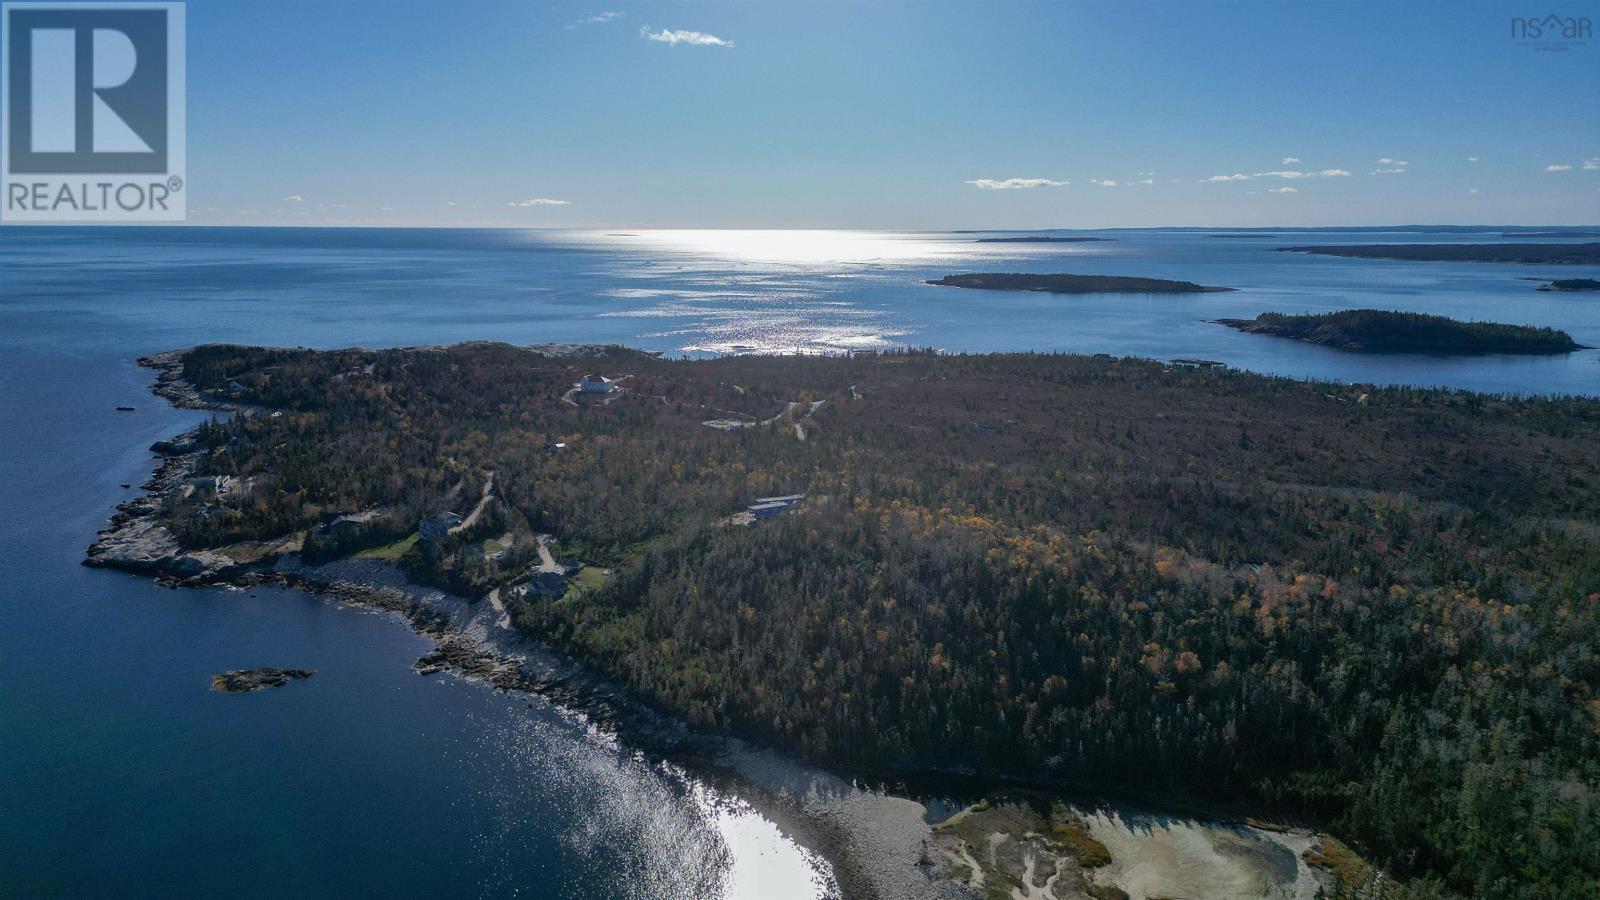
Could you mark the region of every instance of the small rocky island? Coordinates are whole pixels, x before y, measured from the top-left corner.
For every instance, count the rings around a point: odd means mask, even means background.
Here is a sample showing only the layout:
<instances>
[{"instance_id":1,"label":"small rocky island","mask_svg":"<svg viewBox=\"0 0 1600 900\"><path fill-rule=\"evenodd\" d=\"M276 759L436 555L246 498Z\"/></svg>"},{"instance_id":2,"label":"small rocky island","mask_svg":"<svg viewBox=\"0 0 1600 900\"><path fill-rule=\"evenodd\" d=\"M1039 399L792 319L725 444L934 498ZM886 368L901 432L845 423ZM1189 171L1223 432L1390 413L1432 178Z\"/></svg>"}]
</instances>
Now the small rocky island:
<instances>
[{"instance_id":1,"label":"small rocky island","mask_svg":"<svg viewBox=\"0 0 1600 900\"><path fill-rule=\"evenodd\" d=\"M1293 252L1356 258L1414 261L1461 261L1569 265L1600 265L1600 242L1559 244L1505 243L1487 244L1376 244L1279 247L1278 252Z\"/></svg>"},{"instance_id":2,"label":"small rocky island","mask_svg":"<svg viewBox=\"0 0 1600 900\"><path fill-rule=\"evenodd\" d=\"M1110 293L1167 294L1216 292L1232 291L1234 288L1205 286L1186 281L1139 277L1063 274L981 273L967 273L946 276L942 278L924 282L931 285L990 290L1031 291L1064 294Z\"/></svg>"},{"instance_id":3,"label":"small rocky island","mask_svg":"<svg viewBox=\"0 0 1600 900\"><path fill-rule=\"evenodd\" d=\"M1087 236L1046 236L1031 235L1027 236L992 237L976 239L976 243L1064 243L1101 242L1112 240L1107 238Z\"/></svg>"},{"instance_id":4,"label":"small rocky island","mask_svg":"<svg viewBox=\"0 0 1600 900\"><path fill-rule=\"evenodd\" d=\"M1536 289L1546 292L1587 292L1600 291L1600 280L1584 278L1574 279L1554 279Z\"/></svg>"},{"instance_id":5,"label":"small rocky island","mask_svg":"<svg viewBox=\"0 0 1600 900\"><path fill-rule=\"evenodd\" d=\"M1575 342L1567 333L1551 328L1479 322L1463 322L1440 316L1390 311L1363 309L1308 315L1287 315L1271 311L1252 319L1220 319L1215 322L1249 333L1289 338L1348 350L1375 353L1418 353L1439 355L1520 354L1559 354L1587 348Z\"/></svg>"},{"instance_id":6,"label":"small rocky island","mask_svg":"<svg viewBox=\"0 0 1600 900\"><path fill-rule=\"evenodd\" d=\"M315 670L307 669L285 669L270 667L258 667L258 668L229 671L212 677L212 690L227 693L248 693L272 687L278 687L286 684L293 680L305 679L314 674Z\"/></svg>"}]
</instances>

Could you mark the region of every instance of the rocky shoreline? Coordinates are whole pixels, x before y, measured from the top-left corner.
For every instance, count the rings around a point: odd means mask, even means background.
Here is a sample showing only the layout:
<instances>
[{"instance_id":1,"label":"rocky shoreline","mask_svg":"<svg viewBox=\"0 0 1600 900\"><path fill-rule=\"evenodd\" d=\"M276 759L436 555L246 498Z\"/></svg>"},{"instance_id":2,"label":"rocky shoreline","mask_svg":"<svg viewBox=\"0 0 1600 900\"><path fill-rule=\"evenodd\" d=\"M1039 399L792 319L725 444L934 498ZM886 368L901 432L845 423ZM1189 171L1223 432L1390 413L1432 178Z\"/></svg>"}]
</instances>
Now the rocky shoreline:
<instances>
[{"instance_id":1,"label":"rocky shoreline","mask_svg":"<svg viewBox=\"0 0 1600 900\"><path fill-rule=\"evenodd\" d=\"M88 551L83 564L144 574L172 587L281 585L337 602L392 613L435 646L412 664L418 675L450 673L503 690L533 693L590 721L630 747L681 766L718 789L747 802L802 847L826 860L831 868L830 891L851 898L973 897L984 881L951 867L949 838L933 831L936 818L921 802L876 791L776 751L749 745L736 738L698 732L643 703L617 684L514 629L494 606L409 582L398 566L380 559L343 559L314 566L298 555L303 535L188 552L159 520L162 501L192 476L200 458L188 433L151 446L161 459L140 496L121 503ZM182 378L182 350L141 358L138 363L157 372L153 392L179 407L249 415L261 410L206 398ZM1012 871L1014 859L1001 866L1027 895L1054 898L1114 896L1107 881L1069 875L1066 857L1053 863L1062 875L1034 880L1034 869ZM1121 867L1137 861L1141 878L1150 879L1149 865L1127 854L1152 838L1124 823L1148 815L1123 811L1107 815L1085 810L1097 838L1122 848ZM1275 896L1302 896L1322 878L1303 865L1285 872L1279 859ZM1202 896L1218 896L1195 870L1173 872L1174 881L1156 877L1155 882ZM563 356L587 349L564 344L549 350Z\"/></svg>"},{"instance_id":2,"label":"rocky shoreline","mask_svg":"<svg viewBox=\"0 0 1600 900\"><path fill-rule=\"evenodd\" d=\"M681 765L720 789L749 803L807 850L829 861L834 888L844 897L877 898L962 897L963 891L935 881L923 862L921 804L864 791L835 776L732 738L700 733L631 697L622 687L507 626L491 606L411 583L397 567L383 560L351 558L313 566L299 558L301 535L211 550L187 551L159 520L162 499L192 477L200 457L187 432L151 446L161 459L139 496L119 504L86 554L83 565L116 569L150 577L170 587L249 587L272 583L340 603L394 614L435 646L412 664L418 675L449 673L502 690L533 693L613 733L630 747ZM241 404L211 401L182 378L183 349L142 357L137 363L157 373L152 391L180 408L249 414L260 411ZM565 357L596 349L574 345L529 348Z\"/></svg>"}]
</instances>

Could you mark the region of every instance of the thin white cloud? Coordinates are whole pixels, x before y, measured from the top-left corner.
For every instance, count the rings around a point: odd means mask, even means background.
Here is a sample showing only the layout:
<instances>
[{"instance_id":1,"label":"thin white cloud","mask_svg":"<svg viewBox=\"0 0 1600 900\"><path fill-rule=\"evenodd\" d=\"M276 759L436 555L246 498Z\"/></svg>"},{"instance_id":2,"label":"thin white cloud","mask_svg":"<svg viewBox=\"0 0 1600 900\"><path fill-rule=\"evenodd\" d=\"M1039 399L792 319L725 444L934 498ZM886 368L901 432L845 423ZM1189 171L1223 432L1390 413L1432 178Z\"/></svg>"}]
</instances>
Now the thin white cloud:
<instances>
[{"instance_id":1,"label":"thin white cloud","mask_svg":"<svg viewBox=\"0 0 1600 900\"><path fill-rule=\"evenodd\" d=\"M1242 173L1236 173L1232 175L1215 175L1203 180L1207 182L1223 182L1242 181L1249 180L1250 176Z\"/></svg>"},{"instance_id":2,"label":"thin white cloud","mask_svg":"<svg viewBox=\"0 0 1600 900\"><path fill-rule=\"evenodd\" d=\"M640 28L640 35L651 41L667 43L672 46L683 44L699 46L733 47L734 43L711 34L689 30L675 30L663 29L652 33L647 25Z\"/></svg>"},{"instance_id":3,"label":"thin white cloud","mask_svg":"<svg viewBox=\"0 0 1600 900\"><path fill-rule=\"evenodd\" d=\"M1281 164L1287 165L1301 162L1300 158L1291 156L1282 157Z\"/></svg>"},{"instance_id":4,"label":"thin white cloud","mask_svg":"<svg viewBox=\"0 0 1600 900\"><path fill-rule=\"evenodd\" d=\"M1045 178L1024 178L990 179L984 178L970 180L963 182L984 190L1007 190L1067 186L1070 182L1063 180L1056 180Z\"/></svg>"},{"instance_id":5,"label":"thin white cloud","mask_svg":"<svg viewBox=\"0 0 1600 900\"><path fill-rule=\"evenodd\" d=\"M1410 165L1407 161L1390 158L1379 158L1377 161L1380 165L1387 166L1395 166L1402 167Z\"/></svg>"},{"instance_id":6,"label":"thin white cloud","mask_svg":"<svg viewBox=\"0 0 1600 900\"><path fill-rule=\"evenodd\" d=\"M1600 169L1600 157L1585 159L1582 164L1582 169L1591 171Z\"/></svg>"},{"instance_id":7,"label":"thin white cloud","mask_svg":"<svg viewBox=\"0 0 1600 900\"><path fill-rule=\"evenodd\" d=\"M1477 156L1467 156L1467 161L1477 163L1481 158Z\"/></svg>"},{"instance_id":8,"label":"thin white cloud","mask_svg":"<svg viewBox=\"0 0 1600 900\"><path fill-rule=\"evenodd\" d=\"M1475 187L1468 189L1468 194L1481 194L1481 189Z\"/></svg>"},{"instance_id":9,"label":"thin white cloud","mask_svg":"<svg viewBox=\"0 0 1600 900\"><path fill-rule=\"evenodd\" d=\"M514 201L507 204L508 206L519 207L552 206L560 206L571 205L571 202L566 200L545 198L530 198L522 201Z\"/></svg>"},{"instance_id":10,"label":"thin white cloud","mask_svg":"<svg viewBox=\"0 0 1600 900\"><path fill-rule=\"evenodd\" d=\"M1373 170L1370 174L1378 175L1395 174L1403 174L1407 172L1407 169L1398 167L1390 167L1386 168L1381 168Z\"/></svg>"},{"instance_id":11,"label":"thin white cloud","mask_svg":"<svg viewBox=\"0 0 1600 900\"><path fill-rule=\"evenodd\" d=\"M1569 171L1572 169L1572 165L1561 164L1550 164L1545 167L1544 171L1549 172L1562 172Z\"/></svg>"},{"instance_id":12,"label":"thin white cloud","mask_svg":"<svg viewBox=\"0 0 1600 900\"><path fill-rule=\"evenodd\" d=\"M1286 193L1298 193L1298 189L1288 186L1283 186L1285 187L1271 188L1267 189L1269 193L1285 194Z\"/></svg>"},{"instance_id":13,"label":"thin white cloud","mask_svg":"<svg viewBox=\"0 0 1600 900\"><path fill-rule=\"evenodd\" d=\"M1114 180L1091 179L1090 182L1103 187L1114 187L1118 186L1118 182Z\"/></svg>"},{"instance_id":14,"label":"thin white cloud","mask_svg":"<svg viewBox=\"0 0 1600 900\"><path fill-rule=\"evenodd\" d=\"M564 27L568 30L572 30L585 25L608 23L624 16L624 13L619 11L607 11L581 19Z\"/></svg>"},{"instance_id":15,"label":"thin white cloud","mask_svg":"<svg viewBox=\"0 0 1600 900\"><path fill-rule=\"evenodd\" d=\"M1341 169L1326 169L1317 171L1282 170L1255 173L1255 177L1276 177L1286 179L1317 178L1322 177L1346 177L1350 175L1349 171Z\"/></svg>"},{"instance_id":16,"label":"thin white cloud","mask_svg":"<svg viewBox=\"0 0 1600 900\"><path fill-rule=\"evenodd\" d=\"M1133 184L1148 185L1154 185L1154 179L1148 177L1143 179L1132 182Z\"/></svg>"},{"instance_id":17,"label":"thin white cloud","mask_svg":"<svg viewBox=\"0 0 1600 900\"><path fill-rule=\"evenodd\" d=\"M283 198L281 202L301 203L305 202L303 196L298 194L294 194Z\"/></svg>"}]
</instances>

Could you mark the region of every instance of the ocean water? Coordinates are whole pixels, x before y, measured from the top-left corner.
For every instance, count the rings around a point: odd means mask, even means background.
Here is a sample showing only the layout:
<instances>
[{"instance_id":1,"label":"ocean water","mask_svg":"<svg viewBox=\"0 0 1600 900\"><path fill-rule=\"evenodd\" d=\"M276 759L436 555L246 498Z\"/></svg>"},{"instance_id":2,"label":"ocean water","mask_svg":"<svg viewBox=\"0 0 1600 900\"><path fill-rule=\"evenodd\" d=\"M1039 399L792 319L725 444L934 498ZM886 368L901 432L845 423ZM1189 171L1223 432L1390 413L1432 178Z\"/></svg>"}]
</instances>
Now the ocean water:
<instances>
[{"instance_id":1,"label":"ocean water","mask_svg":"<svg viewBox=\"0 0 1600 900\"><path fill-rule=\"evenodd\" d=\"M202 420L152 397L138 355L210 341L322 347L431 344L465 340L612 342L675 353L828 352L910 345L960 352L1026 349L1212 359L1284 376L1458 387L1497 392L1600 395L1600 350L1538 358L1371 357L1231 331L1207 319L1371 306L1560 327L1581 343L1600 346L1600 297L1536 292L1531 278L1599 276L1593 268L1352 260L1271 252L1285 243L1502 240L1496 234L1324 233L1226 239L1186 231L1104 232L1100 244L975 244L976 234L825 232L593 232L181 228L0 230L0 601L0 896L393 895L576 897L816 896L806 853L760 815L674 767L645 759L550 705L408 670L426 643L392 620L277 589L172 591L135 576L80 567L83 549L118 500L128 497L153 467L147 445ZM1168 296L999 293L931 287L921 281L960 271L1052 271L1167 277L1241 289L1235 293ZM316 667L315 678L258 694L228 697L207 690L213 672L258 665Z\"/></svg>"}]
</instances>

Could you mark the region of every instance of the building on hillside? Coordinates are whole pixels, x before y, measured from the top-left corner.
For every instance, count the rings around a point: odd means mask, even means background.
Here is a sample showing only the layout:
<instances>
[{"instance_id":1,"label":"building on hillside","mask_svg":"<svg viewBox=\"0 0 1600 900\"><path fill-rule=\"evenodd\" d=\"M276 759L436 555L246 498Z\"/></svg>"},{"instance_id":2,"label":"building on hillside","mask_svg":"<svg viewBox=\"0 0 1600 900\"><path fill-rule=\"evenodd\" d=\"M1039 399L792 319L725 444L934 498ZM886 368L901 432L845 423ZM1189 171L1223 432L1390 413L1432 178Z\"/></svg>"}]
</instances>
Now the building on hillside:
<instances>
[{"instance_id":1,"label":"building on hillside","mask_svg":"<svg viewBox=\"0 0 1600 900\"><path fill-rule=\"evenodd\" d=\"M1192 370L1218 372L1226 371L1228 367L1226 363L1212 360L1193 358L1179 358L1170 360L1170 365L1174 368Z\"/></svg>"},{"instance_id":2,"label":"building on hillside","mask_svg":"<svg viewBox=\"0 0 1600 900\"><path fill-rule=\"evenodd\" d=\"M462 517L454 512L444 511L433 516L422 519L419 523L418 529L420 537L425 540L432 540L444 536L462 523Z\"/></svg>"},{"instance_id":3,"label":"building on hillside","mask_svg":"<svg viewBox=\"0 0 1600 900\"><path fill-rule=\"evenodd\" d=\"M359 534L364 527L378 519L383 514L377 508L360 512L340 515L322 524L315 529L315 533L322 536L332 536L342 538L350 538Z\"/></svg>"},{"instance_id":4,"label":"building on hillside","mask_svg":"<svg viewBox=\"0 0 1600 900\"><path fill-rule=\"evenodd\" d=\"M565 593L567 585L566 579L560 572L544 571L535 571L526 586L529 593L536 596L560 597Z\"/></svg>"},{"instance_id":5,"label":"building on hillside","mask_svg":"<svg viewBox=\"0 0 1600 900\"><path fill-rule=\"evenodd\" d=\"M608 394L615 390L614 380L606 378L598 374L585 375L575 386L584 394Z\"/></svg>"},{"instance_id":6,"label":"building on hillside","mask_svg":"<svg viewBox=\"0 0 1600 900\"><path fill-rule=\"evenodd\" d=\"M755 519L770 518L784 513L788 511L805 498L804 494L787 495L757 498L747 509L748 514Z\"/></svg>"},{"instance_id":7,"label":"building on hillside","mask_svg":"<svg viewBox=\"0 0 1600 900\"><path fill-rule=\"evenodd\" d=\"M185 483L185 496L194 495L203 498L212 498L219 497L228 493L233 483L233 478L227 474L192 478Z\"/></svg>"},{"instance_id":8,"label":"building on hillside","mask_svg":"<svg viewBox=\"0 0 1600 900\"><path fill-rule=\"evenodd\" d=\"M777 504L792 505L805 498L805 494L790 495L756 498L753 502L756 504Z\"/></svg>"}]
</instances>

